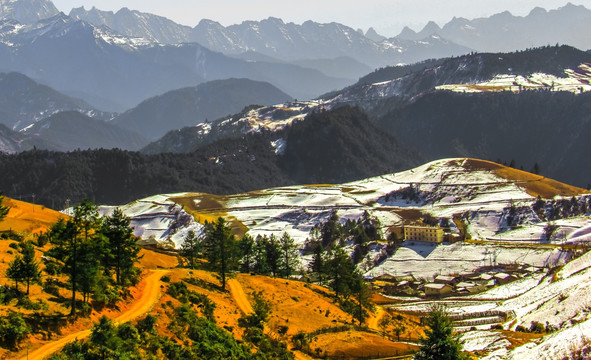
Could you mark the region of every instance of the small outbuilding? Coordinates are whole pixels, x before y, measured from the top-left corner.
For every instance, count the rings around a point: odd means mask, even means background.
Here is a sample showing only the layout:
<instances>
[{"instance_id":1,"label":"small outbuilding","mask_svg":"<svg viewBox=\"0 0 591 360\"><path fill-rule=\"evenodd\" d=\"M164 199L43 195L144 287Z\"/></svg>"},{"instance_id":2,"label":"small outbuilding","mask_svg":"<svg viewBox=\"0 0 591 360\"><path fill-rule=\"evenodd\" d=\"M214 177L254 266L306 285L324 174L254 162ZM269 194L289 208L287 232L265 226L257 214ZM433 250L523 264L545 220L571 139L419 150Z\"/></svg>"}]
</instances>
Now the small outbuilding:
<instances>
[{"instance_id":1,"label":"small outbuilding","mask_svg":"<svg viewBox=\"0 0 591 360\"><path fill-rule=\"evenodd\" d=\"M446 284L451 284L455 283L456 279L456 278L452 276L442 275L437 275L434 281L435 283Z\"/></svg>"},{"instance_id":2,"label":"small outbuilding","mask_svg":"<svg viewBox=\"0 0 591 360\"><path fill-rule=\"evenodd\" d=\"M516 280L517 279L516 277L506 273L498 273L494 275L494 279L496 280L497 284L502 285L509 283Z\"/></svg>"},{"instance_id":3,"label":"small outbuilding","mask_svg":"<svg viewBox=\"0 0 591 360\"><path fill-rule=\"evenodd\" d=\"M433 283L429 283L424 286L425 294L428 297L440 297L448 294L452 292L453 289L451 285L445 284Z\"/></svg>"}]
</instances>

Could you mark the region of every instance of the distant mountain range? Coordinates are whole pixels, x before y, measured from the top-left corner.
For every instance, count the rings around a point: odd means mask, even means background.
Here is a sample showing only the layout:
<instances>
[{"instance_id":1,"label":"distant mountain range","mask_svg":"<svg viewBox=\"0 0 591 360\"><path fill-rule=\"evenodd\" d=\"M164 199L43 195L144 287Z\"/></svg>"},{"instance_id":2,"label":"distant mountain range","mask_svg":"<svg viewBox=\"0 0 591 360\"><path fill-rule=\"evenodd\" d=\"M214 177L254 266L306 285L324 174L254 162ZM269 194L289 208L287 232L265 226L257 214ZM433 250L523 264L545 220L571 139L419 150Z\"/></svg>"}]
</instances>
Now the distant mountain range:
<instances>
[{"instance_id":1,"label":"distant mountain range","mask_svg":"<svg viewBox=\"0 0 591 360\"><path fill-rule=\"evenodd\" d=\"M244 182L232 174L222 185L202 179L211 191L240 191L295 182L322 181L340 182L416 164L419 160L462 155L516 163L529 169L537 162L543 174L581 186L588 185L591 173L576 168L587 148L587 91L591 91L591 53L566 46L547 46L510 53L479 53L427 60L403 66L386 66L369 73L365 57L393 61L392 49L401 56L420 59L456 48L441 32L448 31L431 22L419 35L407 29L396 39L385 39L371 29L366 35L340 24L287 24L276 18L226 27L204 20L196 28L179 28L167 19L124 9L115 14L74 8L70 17L56 11L49 1L16 0L0 2L0 70L8 71L0 75L0 125L0 151L12 153L31 149L65 151L78 149L117 148L144 152L128 156L169 172L146 154L196 153L179 157L189 161L199 158L208 170L213 158L218 165L252 160L234 152L246 151L256 159L265 159L266 172L255 173L259 176L277 176L277 181L256 182L256 176ZM524 18L503 14L485 19L475 19L466 29L487 29L486 34L501 34L500 24L521 24L529 28L532 17L557 22L564 17L570 17L573 30L589 11L583 8L570 5L549 12L536 10ZM184 36L201 36L205 47L196 43L177 43ZM101 108L124 111L120 114L97 111ZM356 82L348 74L365 72ZM227 167L231 174L245 164ZM539 141L543 142L545 151L536 151ZM559 133L566 145L553 137ZM336 112L345 105L346 113ZM340 125L335 114L343 116ZM172 187L153 191L172 191ZM320 95L316 100L301 100ZM227 53L211 51L208 46ZM288 33L293 42L285 42Z\"/></svg>"},{"instance_id":2,"label":"distant mountain range","mask_svg":"<svg viewBox=\"0 0 591 360\"><path fill-rule=\"evenodd\" d=\"M430 58L436 58L462 54L472 50L493 52L518 50L546 45L565 44L586 50L591 48L591 36L586 29L591 17L591 11L582 6L568 4L560 8L547 11L539 7L534 9L526 17L514 16L507 11L489 17L470 20L462 18L454 18L442 27L431 21L421 31L416 32L407 27L395 38L384 37L371 28L365 34L338 23L320 24L309 21L302 24L286 23L276 18L270 18L260 21L249 21L225 27L216 22L204 19L194 28L177 24L163 17L124 8L115 13L96 9L75 8L70 13L71 17L89 22L98 26L106 26L126 36L140 37L166 44L173 44L181 42L196 42L212 50L234 55L249 52L254 52L286 61L300 60L330 60L340 57L348 57L372 67L378 67L400 63L411 63Z\"/></svg>"},{"instance_id":3,"label":"distant mountain range","mask_svg":"<svg viewBox=\"0 0 591 360\"><path fill-rule=\"evenodd\" d=\"M118 126L112 122L107 122L91 118L76 111L67 111L58 113L40 121L29 127L22 133L30 138L38 138L47 143L43 146L37 146L37 148L59 151L72 151L78 149L97 149L104 148L108 149L115 148L127 150L136 150L145 146L148 141L142 136L136 132ZM27 140L25 144L31 141Z\"/></svg>"},{"instance_id":4,"label":"distant mountain range","mask_svg":"<svg viewBox=\"0 0 591 360\"><path fill-rule=\"evenodd\" d=\"M130 38L120 35L105 27L100 27L59 14L34 24L23 26L14 20L0 21L0 71L11 71L20 72L63 93L80 98L97 108L120 112L131 108L147 98L162 94L168 91L199 84L211 80L235 77L269 82L292 96L300 98L312 98L324 92L340 88L348 84L352 80L329 77L318 71L284 63L253 62L229 57L209 50L197 44L163 45L136 38Z\"/></svg>"},{"instance_id":5,"label":"distant mountain range","mask_svg":"<svg viewBox=\"0 0 591 360\"><path fill-rule=\"evenodd\" d=\"M164 44L175 44L183 42L196 42L212 50L231 55L236 55L248 52L254 52L284 61L323 60L327 61L341 57L348 57L371 67L375 67L399 63L414 62L430 57L443 57L467 53L469 49L439 38L428 35L423 38L411 40L401 39L384 39L376 42L363 34L347 26L337 23L321 24L307 20L302 24L286 23L277 18L270 18L260 21L246 21L242 23L225 27L214 21L204 19L194 28L177 24L163 17L124 8L115 13L94 8L88 11L83 8L75 8L69 13L72 18L89 22L97 26L107 26L115 31L128 36L145 38Z\"/></svg>"},{"instance_id":6,"label":"distant mountain range","mask_svg":"<svg viewBox=\"0 0 591 360\"><path fill-rule=\"evenodd\" d=\"M71 151L79 149L88 149L115 148L129 150L139 150L147 144L148 140L137 133L120 127L112 123L91 118L77 111L62 111L41 120L18 132L11 130L0 123L0 153L16 153L33 149L59 151Z\"/></svg>"},{"instance_id":7,"label":"distant mountain range","mask_svg":"<svg viewBox=\"0 0 591 360\"><path fill-rule=\"evenodd\" d=\"M29 0L25 1L15 0L0 0L0 19L5 20L15 20L23 24L33 24L41 20L52 17L58 14L60 12L50 0Z\"/></svg>"},{"instance_id":8,"label":"distant mountain range","mask_svg":"<svg viewBox=\"0 0 591 360\"><path fill-rule=\"evenodd\" d=\"M581 5L577 6L570 3L557 9L548 11L538 7L534 8L526 17L515 16L507 11L485 18L479 18L471 20L455 17L441 28L435 22L430 22L418 33L407 27L395 38L406 40L419 40L434 34L460 45L480 51L495 52L507 52L548 45L561 44L571 45L583 50L591 49L591 34L588 30L588 25L591 21L591 11Z\"/></svg>"},{"instance_id":9,"label":"distant mountain range","mask_svg":"<svg viewBox=\"0 0 591 360\"><path fill-rule=\"evenodd\" d=\"M139 150L148 143L147 139L154 140L160 138L168 131L199 124L210 119L217 119L231 112L235 112L251 104L276 104L291 101L291 97L268 83L242 79L217 80L201 84L196 87L180 89L146 100L136 107L120 115L100 112L95 110L83 101L66 96L46 86L38 84L24 75L16 73L0 74L0 120L15 131L6 128L0 131L0 151L10 153L28 150L33 148L60 151L69 151L77 149L117 148L128 150Z\"/></svg>"}]
</instances>

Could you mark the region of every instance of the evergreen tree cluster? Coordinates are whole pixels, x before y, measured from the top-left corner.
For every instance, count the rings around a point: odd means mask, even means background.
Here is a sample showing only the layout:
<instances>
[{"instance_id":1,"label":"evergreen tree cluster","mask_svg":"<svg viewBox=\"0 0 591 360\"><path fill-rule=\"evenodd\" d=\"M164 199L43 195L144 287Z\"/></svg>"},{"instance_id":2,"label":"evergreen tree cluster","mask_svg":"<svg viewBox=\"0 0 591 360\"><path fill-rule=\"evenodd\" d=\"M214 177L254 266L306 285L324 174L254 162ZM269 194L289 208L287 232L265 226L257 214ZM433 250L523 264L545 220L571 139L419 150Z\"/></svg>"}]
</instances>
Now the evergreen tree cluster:
<instances>
[{"instance_id":1,"label":"evergreen tree cluster","mask_svg":"<svg viewBox=\"0 0 591 360\"><path fill-rule=\"evenodd\" d=\"M385 132L372 121L359 107L344 106L328 111L314 112L307 116L305 121L294 123L285 133L286 143L284 155L279 158L279 165L291 179L298 183L340 183L376 175L389 173L419 165L422 160L418 153L410 150L408 146L404 146L392 135Z\"/></svg>"},{"instance_id":2,"label":"evergreen tree cluster","mask_svg":"<svg viewBox=\"0 0 591 360\"><path fill-rule=\"evenodd\" d=\"M308 269L319 283L326 284L335 292L335 296L341 301L342 308L353 315L361 324L367 316L366 308L371 308L370 291L360 271L356 266L365 256L369 250L369 243L382 239L381 224L378 219L365 212L362 217L357 220L349 219L342 225L337 213L333 211L326 222L317 224L311 231L306 244L307 251L312 251L313 257ZM355 245L351 256L343 249L347 242L351 242ZM355 298L356 303L350 301L350 297Z\"/></svg>"},{"instance_id":3,"label":"evergreen tree cluster","mask_svg":"<svg viewBox=\"0 0 591 360\"><path fill-rule=\"evenodd\" d=\"M269 236L258 236L254 239L246 233L238 242L225 220L220 217L213 223L206 223L203 236L199 237L193 232L189 232L181 245L180 254L185 260L189 267L194 268L199 264L219 275L223 288L225 288L226 278L229 273L236 270L244 272L288 278L299 269L299 251L293 239L285 232L280 239L273 235ZM205 259L205 262L200 262L199 259Z\"/></svg>"},{"instance_id":4,"label":"evergreen tree cluster","mask_svg":"<svg viewBox=\"0 0 591 360\"><path fill-rule=\"evenodd\" d=\"M541 220L549 221L553 221L565 218L578 216L588 214L591 209L591 196L587 195L583 195L583 196L567 198L561 198L545 200L540 197L535 202L532 207L533 209Z\"/></svg>"},{"instance_id":5,"label":"evergreen tree cluster","mask_svg":"<svg viewBox=\"0 0 591 360\"><path fill-rule=\"evenodd\" d=\"M45 255L64 265L59 267L60 271L68 276L72 294L71 301L71 315L76 313L76 294L81 292L83 299L83 304L87 304L91 298L97 303L106 305L116 302L129 287L136 284L139 278L139 269L135 265L139 257L139 247L130 225L131 220L122 213L119 209L115 209L111 216L100 217L97 206L86 200L74 208L74 216L67 219L62 218L51 228L49 236L52 247Z\"/></svg>"},{"instance_id":6,"label":"evergreen tree cluster","mask_svg":"<svg viewBox=\"0 0 591 360\"><path fill-rule=\"evenodd\" d=\"M144 155L140 153L115 149L109 150L89 150L64 153L39 150L32 150L14 155L0 154L0 189L5 189L6 194L15 198L35 193L37 202L53 208L61 208L68 199L73 203L78 203L87 198L99 204L120 204L155 194L195 190L212 193L233 193L291 183L276 165L276 156L265 135L252 135L240 140L223 140L192 153L184 154L170 154Z\"/></svg>"},{"instance_id":7,"label":"evergreen tree cluster","mask_svg":"<svg viewBox=\"0 0 591 360\"><path fill-rule=\"evenodd\" d=\"M216 325L213 315L214 303L204 296L187 289L186 284L179 282L170 284L167 292L181 301L181 305L172 309L169 313L172 321L168 325L168 330L175 336L161 335L156 332L156 324L158 320L155 316L149 315L133 324L127 323L116 325L106 317L102 317L93 327L89 341L74 341L52 356L51 360L65 360L158 359L169 359L174 360L199 359L272 360L270 359L290 360L294 357L287 349L286 344L272 339L261 333L270 311L268 304L259 296L255 296L254 313L243 317L238 321L245 329L244 341L237 341L230 332ZM197 312L200 307L202 316Z\"/></svg>"},{"instance_id":8,"label":"evergreen tree cluster","mask_svg":"<svg viewBox=\"0 0 591 360\"><path fill-rule=\"evenodd\" d=\"M254 273L264 275L271 275L275 277L281 277L288 278L294 274L299 268L300 264L299 257L300 256L298 248L294 241L288 233L284 233L279 239L274 235L259 235L254 239L247 234L241 239L239 243L241 271Z\"/></svg>"},{"instance_id":9,"label":"evergreen tree cluster","mask_svg":"<svg viewBox=\"0 0 591 360\"><path fill-rule=\"evenodd\" d=\"M30 287L31 283L41 283L41 272L39 266L39 264L35 258L35 250L32 242L27 241L19 244L19 254L10 262L6 272L6 277L15 282L15 288L18 293L18 286L19 282L23 282L26 286L26 294L29 295Z\"/></svg>"},{"instance_id":10,"label":"evergreen tree cluster","mask_svg":"<svg viewBox=\"0 0 591 360\"><path fill-rule=\"evenodd\" d=\"M317 112L279 132L242 135L216 141L189 153L163 153L151 155L115 149L76 151L65 153L37 150L33 150L13 155L0 154L0 189L4 189L7 195L15 198L36 194L35 201L52 208L62 208L68 199L75 204L86 198L101 204L121 204L155 194L194 191L221 194L237 193L297 183L340 183L407 169L422 162L419 155L403 146L393 137L371 122L359 108L346 106L335 110ZM278 155L270 143L279 138L287 139L285 151Z\"/></svg>"},{"instance_id":11,"label":"evergreen tree cluster","mask_svg":"<svg viewBox=\"0 0 591 360\"><path fill-rule=\"evenodd\" d=\"M316 252L319 244L324 251L332 247L340 247L344 246L349 242L353 243L354 247L352 256L354 264L360 263L368 253L370 243L377 241L382 240L383 236L379 219L370 215L366 210L360 219L355 220L349 219L341 223L336 211L333 211L326 222L316 224L311 231L306 244L306 251L312 251Z\"/></svg>"}]
</instances>

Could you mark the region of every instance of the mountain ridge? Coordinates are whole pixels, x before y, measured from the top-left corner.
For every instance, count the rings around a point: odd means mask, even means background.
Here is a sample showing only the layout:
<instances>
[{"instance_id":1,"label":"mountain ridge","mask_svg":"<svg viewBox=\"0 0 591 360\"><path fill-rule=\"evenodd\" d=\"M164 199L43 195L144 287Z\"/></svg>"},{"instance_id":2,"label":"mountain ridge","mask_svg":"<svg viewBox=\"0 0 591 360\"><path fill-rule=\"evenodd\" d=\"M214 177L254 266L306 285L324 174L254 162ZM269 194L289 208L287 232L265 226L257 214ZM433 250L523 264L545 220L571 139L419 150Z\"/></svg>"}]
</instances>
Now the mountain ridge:
<instances>
[{"instance_id":1,"label":"mountain ridge","mask_svg":"<svg viewBox=\"0 0 591 360\"><path fill-rule=\"evenodd\" d=\"M548 10L538 7L533 8L527 16L515 16L507 11L495 14L491 16L471 20L459 17L455 17L440 28L435 22L430 22L418 33L406 27L396 38L411 40L415 40L426 34L434 33L456 43L479 51L496 52L503 52L548 45L559 44L570 45L585 50L591 48L591 36L586 35L584 24L591 20L591 11L582 5L575 5L569 3L564 6L554 9Z\"/></svg>"},{"instance_id":2,"label":"mountain ridge","mask_svg":"<svg viewBox=\"0 0 591 360\"><path fill-rule=\"evenodd\" d=\"M31 125L40 120L58 112L68 110L75 110L103 120L108 120L113 115L97 110L82 100L65 95L46 85L41 84L20 73L11 72L9 73L0 73L0 122L15 130L21 130Z\"/></svg>"},{"instance_id":3,"label":"mountain ridge","mask_svg":"<svg viewBox=\"0 0 591 360\"><path fill-rule=\"evenodd\" d=\"M0 27L0 69L20 72L63 93L80 97L91 104L104 110L115 111L128 110L147 98L172 90L195 85L206 81L233 77L269 82L292 96L300 98L312 98L323 92L336 89L348 84L352 80L329 77L318 71L284 63L250 62L233 58L214 52L194 43L175 45L163 45L138 38L132 38L117 34L106 27L97 27L86 22L72 19L62 13L33 25L21 26L17 23L10 22L4 27Z\"/></svg>"},{"instance_id":4,"label":"mountain ridge","mask_svg":"<svg viewBox=\"0 0 591 360\"><path fill-rule=\"evenodd\" d=\"M230 113L238 111L248 105L255 104L265 105L278 104L293 99L270 83L243 79L232 78L223 80L216 80L200 84L199 86L175 90L144 101L134 108L129 110L113 119L114 123L122 127L139 132L144 136L153 140L160 138L168 131L198 124L210 119L214 120Z\"/></svg>"}]
</instances>

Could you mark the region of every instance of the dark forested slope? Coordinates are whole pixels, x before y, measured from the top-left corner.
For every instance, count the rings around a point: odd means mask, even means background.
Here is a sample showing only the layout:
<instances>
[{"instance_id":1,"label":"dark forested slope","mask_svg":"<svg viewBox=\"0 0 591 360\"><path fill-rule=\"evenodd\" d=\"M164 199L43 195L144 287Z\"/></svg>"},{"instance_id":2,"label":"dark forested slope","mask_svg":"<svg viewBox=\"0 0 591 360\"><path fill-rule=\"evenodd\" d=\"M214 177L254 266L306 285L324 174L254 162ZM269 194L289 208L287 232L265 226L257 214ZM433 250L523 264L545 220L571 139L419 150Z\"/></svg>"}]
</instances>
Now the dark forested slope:
<instances>
[{"instance_id":1,"label":"dark forested slope","mask_svg":"<svg viewBox=\"0 0 591 360\"><path fill-rule=\"evenodd\" d=\"M100 204L121 204L143 197L160 193L181 192L205 192L226 194L298 183L313 183L342 182L409 168L420 163L418 155L402 146L392 137L370 123L364 113L357 108L345 107L339 109L313 114L300 123L279 133L264 133L248 135L238 139L220 140L191 153L146 155L141 153L118 150L77 151L66 153L35 150L13 155L0 155L0 188L8 196L17 198L21 195L36 194L37 201L49 206L61 207L68 198L73 204L86 197ZM288 140L283 154L277 154L270 142L281 137Z\"/></svg>"},{"instance_id":2,"label":"dark forested slope","mask_svg":"<svg viewBox=\"0 0 591 360\"><path fill-rule=\"evenodd\" d=\"M495 161L500 160L524 166L529 171L537 162L541 169L541 174L574 185L586 187L591 183L591 169L588 165L588 155L591 151L591 144L588 140L591 136L591 93L575 94L564 92L529 91L516 94L511 92L469 94L446 92L433 92L420 97L408 104L402 104L395 99L382 105L378 112L379 122L394 135L409 145L416 146L421 153L429 159L464 156L480 158Z\"/></svg>"}]
</instances>

